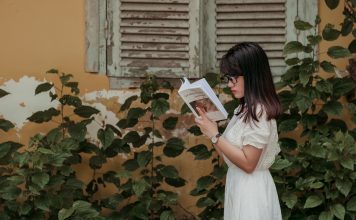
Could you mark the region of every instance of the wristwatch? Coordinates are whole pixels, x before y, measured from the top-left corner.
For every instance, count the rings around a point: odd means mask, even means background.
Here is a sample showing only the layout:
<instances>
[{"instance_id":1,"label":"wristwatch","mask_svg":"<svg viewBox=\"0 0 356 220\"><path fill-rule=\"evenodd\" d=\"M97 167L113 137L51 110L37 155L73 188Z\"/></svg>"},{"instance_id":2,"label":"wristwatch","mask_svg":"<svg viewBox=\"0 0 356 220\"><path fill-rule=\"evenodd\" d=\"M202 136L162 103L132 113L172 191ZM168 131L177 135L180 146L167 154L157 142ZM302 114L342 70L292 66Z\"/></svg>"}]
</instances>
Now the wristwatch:
<instances>
[{"instance_id":1,"label":"wristwatch","mask_svg":"<svg viewBox=\"0 0 356 220\"><path fill-rule=\"evenodd\" d=\"M219 138L221 135L222 134L218 133L217 134L211 137L211 140L212 144L216 144L217 143Z\"/></svg>"}]
</instances>

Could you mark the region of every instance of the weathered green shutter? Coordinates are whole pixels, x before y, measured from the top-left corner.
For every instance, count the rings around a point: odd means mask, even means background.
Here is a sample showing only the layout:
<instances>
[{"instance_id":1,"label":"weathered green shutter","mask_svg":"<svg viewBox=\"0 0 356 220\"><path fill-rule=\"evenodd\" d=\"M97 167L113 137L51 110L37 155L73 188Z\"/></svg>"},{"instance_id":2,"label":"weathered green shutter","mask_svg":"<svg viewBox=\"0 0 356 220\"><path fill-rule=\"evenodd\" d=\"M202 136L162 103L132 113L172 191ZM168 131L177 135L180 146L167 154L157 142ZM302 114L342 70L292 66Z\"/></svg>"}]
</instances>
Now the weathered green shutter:
<instances>
[{"instance_id":1,"label":"weathered green shutter","mask_svg":"<svg viewBox=\"0 0 356 220\"><path fill-rule=\"evenodd\" d=\"M199 52L198 47L198 23L195 22L199 15L199 1L179 0L152 0L148 1L142 0L108 0L108 24L107 63L107 73L109 76L126 77L142 77L147 73L152 73L159 77L172 78L187 76L196 76L199 72L199 62L196 62Z\"/></svg>"},{"instance_id":2,"label":"weathered green shutter","mask_svg":"<svg viewBox=\"0 0 356 220\"><path fill-rule=\"evenodd\" d=\"M244 41L250 41L259 43L266 52L269 59L272 71L274 75L280 75L285 66L283 55L283 47L286 41L286 9L285 4L286 0L216 0L216 60L216 65L217 67L221 58L226 51L236 43Z\"/></svg>"}]
</instances>

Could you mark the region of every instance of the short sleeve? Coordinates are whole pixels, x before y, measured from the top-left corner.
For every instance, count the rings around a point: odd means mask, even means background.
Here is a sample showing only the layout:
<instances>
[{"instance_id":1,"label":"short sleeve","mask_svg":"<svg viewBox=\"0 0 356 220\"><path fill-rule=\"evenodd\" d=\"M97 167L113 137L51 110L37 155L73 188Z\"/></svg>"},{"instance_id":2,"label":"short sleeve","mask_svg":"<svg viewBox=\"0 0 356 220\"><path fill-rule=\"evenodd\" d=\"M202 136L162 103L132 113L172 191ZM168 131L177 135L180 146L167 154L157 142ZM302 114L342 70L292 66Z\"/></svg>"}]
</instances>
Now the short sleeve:
<instances>
[{"instance_id":1,"label":"short sleeve","mask_svg":"<svg viewBox=\"0 0 356 220\"><path fill-rule=\"evenodd\" d=\"M259 149L262 149L268 145L271 132L271 121L267 121L266 115L264 114L260 117L258 122L254 121L246 124L242 137L242 142L243 146L248 145L254 146L255 147Z\"/></svg>"}]
</instances>

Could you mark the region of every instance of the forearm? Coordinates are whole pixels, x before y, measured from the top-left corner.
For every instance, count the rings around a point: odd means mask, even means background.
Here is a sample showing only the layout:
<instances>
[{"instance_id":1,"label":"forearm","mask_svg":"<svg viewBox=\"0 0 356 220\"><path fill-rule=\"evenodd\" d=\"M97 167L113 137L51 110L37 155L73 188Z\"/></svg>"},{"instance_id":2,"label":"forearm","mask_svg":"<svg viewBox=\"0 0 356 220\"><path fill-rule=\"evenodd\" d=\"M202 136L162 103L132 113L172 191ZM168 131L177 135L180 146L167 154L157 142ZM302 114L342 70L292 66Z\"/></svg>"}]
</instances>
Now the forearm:
<instances>
[{"instance_id":1,"label":"forearm","mask_svg":"<svg viewBox=\"0 0 356 220\"><path fill-rule=\"evenodd\" d=\"M220 137L218 142L215 145L216 150L221 154L224 154L230 161L241 169L248 173L249 173L253 172L257 165L260 156L262 152L262 150L249 145L244 147L241 149L233 145L223 137Z\"/></svg>"}]
</instances>

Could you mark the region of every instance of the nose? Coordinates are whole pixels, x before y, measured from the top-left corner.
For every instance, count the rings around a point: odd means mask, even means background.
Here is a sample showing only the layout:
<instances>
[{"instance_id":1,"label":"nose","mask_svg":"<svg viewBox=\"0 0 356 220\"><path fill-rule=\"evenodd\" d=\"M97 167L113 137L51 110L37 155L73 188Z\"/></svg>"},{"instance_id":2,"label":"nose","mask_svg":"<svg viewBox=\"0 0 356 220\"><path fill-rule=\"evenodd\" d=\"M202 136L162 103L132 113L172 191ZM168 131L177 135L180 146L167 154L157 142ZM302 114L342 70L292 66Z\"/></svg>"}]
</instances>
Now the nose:
<instances>
[{"instance_id":1,"label":"nose","mask_svg":"<svg viewBox=\"0 0 356 220\"><path fill-rule=\"evenodd\" d=\"M230 80L229 80L227 84L228 87L230 88L234 86L233 82Z\"/></svg>"}]
</instances>

